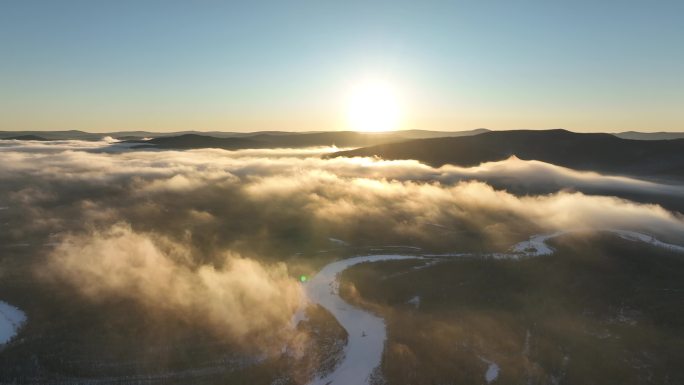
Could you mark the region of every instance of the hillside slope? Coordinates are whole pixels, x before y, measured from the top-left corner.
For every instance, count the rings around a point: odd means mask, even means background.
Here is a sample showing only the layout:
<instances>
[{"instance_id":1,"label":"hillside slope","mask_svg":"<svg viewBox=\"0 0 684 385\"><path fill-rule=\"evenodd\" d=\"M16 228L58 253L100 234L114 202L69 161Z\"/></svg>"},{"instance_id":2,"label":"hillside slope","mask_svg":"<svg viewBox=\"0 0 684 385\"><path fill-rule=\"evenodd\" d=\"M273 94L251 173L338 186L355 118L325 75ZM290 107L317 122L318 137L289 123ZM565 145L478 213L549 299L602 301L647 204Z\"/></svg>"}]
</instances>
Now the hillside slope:
<instances>
[{"instance_id":1,"label":"hillside slope","mask_svg":"<svg viewBox=\"0 0 684 385\"><path fill-rule=\"evenodd\" d=\"M300 133L292 132L288 133L260 132L248 134L237 137L220 137L190 133L181 135L156 137L150 140L133 139L128 142L140 143L139 148L180 149L219 148L231 150L253 148L295 148L319 146L360 147L404 141L419 137L432 137L441 135L460 136L474 135L487 131L479 129L477 130L453 132L449 133L417 130L407 131L398 131L378 133L367 133L347 131L312 132Z\"/></svg>"},{"instance_id":2,"label":"hillside slope","mask_svg":"<svg viewBox=\"0 0 684 385\"><path fill-rule=\"evenodd\" d=\"M642 141L619 138L610 134L581 134L558 129L541 131L524 130L510 131L495 131L467 137L421 139L389 144L385 144L348 151L338 152L330 156L376 156L386 159L415 159L434 166L449 164L464 166L473 166L485 162L502 160L514 155L524 160L538 160L580 170L589 170L629 174L651 175L684 177L684 139Z\"/></svg>"}]
</instances>

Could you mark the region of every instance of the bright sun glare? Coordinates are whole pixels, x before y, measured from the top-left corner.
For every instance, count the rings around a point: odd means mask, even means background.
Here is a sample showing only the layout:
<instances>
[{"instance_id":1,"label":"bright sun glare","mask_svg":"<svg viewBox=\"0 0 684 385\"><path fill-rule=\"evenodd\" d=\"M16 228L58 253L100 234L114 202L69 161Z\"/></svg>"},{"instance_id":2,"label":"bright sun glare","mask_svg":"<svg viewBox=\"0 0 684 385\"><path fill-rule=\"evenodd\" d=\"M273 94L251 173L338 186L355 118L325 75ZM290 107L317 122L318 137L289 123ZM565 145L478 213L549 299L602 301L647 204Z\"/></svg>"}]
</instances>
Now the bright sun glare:
<instances>
[{"instance_id":1,"label":"bright sun glare","mask_svg":"<svg viewBox=\"0 0 684 385\"><path fill-rule=\"evenodd\" d=\"M347 104L347 116L350 127L356 131L375 132L379 132L395 130L399 127L401 111L396 92L389 84L379 81L366 81L353 88L350 93Z\"/></svg>"}]
</instances>

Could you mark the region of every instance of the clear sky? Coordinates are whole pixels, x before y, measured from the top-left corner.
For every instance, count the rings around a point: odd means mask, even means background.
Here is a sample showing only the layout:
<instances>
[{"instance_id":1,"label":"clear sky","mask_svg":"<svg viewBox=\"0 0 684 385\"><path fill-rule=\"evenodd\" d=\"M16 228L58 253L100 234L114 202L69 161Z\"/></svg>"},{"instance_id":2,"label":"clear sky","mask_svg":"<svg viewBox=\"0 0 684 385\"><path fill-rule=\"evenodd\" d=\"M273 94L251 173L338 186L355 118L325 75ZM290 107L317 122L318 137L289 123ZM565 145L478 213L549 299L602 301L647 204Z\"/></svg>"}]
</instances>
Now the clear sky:
<instances>
[{"instance_id":1,"label":"clear sky","mask_svg":"<svg viewBox=\"0 0 684 385\"><path fill-rule=\"evenodd\" d=\"M378 79L392 86L401 107L400 129L462 130L483 127L494 129L561 127L576 131L684 131L684 0L647 0L441 1L246 1L44 0L0 0L0 130L53 130L76 129L97 132L127 130L175 131L182 130L252 131L257 130L348 130L345 106L348 90L363 79Z\"/></svg>"}]
</instances>

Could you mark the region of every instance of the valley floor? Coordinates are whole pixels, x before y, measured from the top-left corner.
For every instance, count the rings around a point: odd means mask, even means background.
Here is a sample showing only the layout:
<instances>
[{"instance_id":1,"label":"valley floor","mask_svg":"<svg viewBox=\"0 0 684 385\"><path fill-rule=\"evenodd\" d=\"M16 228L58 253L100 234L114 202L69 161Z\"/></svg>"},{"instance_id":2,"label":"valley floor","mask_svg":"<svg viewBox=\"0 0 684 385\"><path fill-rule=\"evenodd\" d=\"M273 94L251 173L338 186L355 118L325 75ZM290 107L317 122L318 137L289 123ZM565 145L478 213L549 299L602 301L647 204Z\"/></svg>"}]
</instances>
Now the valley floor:
<instances>
[{"instance_id":1,"label":"valley floor","mask_svg":"<svg viewBox=\"0 0 684 385\"><path fill-rule=\"evenodd\" d=\"M370 383L376 370L380 366L387 333L384 320L370 312L364 311L344 301L339 295L339 275L345 270L358 264L388 261L407 260L425 260L425 257L408 255L374 255L351 258L334 262L326 266L309 281L305 284L308 300L322 306L330 312L347 332L349 336L344 358L332 373L314 380L310 385L361 384ZM492 257L496 259L516 259L553 254L554 250L546 241L556 237L581 230L569 230L531 236L529 240L521 242L511 247L509 252L485 254L484 257ZM632 231L613 229L606 229L602 231L613 233L624 239L642 242L671 251L684 252L684 247L663 242L649 235ZM487 383L493 382L497 377L500 369L496 362L480 356L483 362L487 363L487 368L483 376ZM426 262L433 265L432 259ZM469 254L457 254L462 257Z\"/></svg>"}]
</instances>

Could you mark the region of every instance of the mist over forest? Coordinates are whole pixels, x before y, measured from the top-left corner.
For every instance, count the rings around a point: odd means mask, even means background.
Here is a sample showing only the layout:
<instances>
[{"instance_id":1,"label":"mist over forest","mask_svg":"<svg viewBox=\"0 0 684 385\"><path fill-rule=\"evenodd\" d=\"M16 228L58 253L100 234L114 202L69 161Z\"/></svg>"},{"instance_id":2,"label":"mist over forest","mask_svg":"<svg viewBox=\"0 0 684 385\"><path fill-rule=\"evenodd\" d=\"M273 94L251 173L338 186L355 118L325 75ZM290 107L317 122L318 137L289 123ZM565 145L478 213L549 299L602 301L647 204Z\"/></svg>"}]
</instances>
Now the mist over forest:
<instances>
[{"instance_id":1,"label":"mist over forest","mask_svg":"<svg viewBox=\"0 0 684 385\"><path fill-rule=\"evenodd\" d=\"M173 374L198 364L163 349L200 349L204 358L237 354L238 367L252 368L269 362L271 372L297 383L306 383L320 368L332 348L321 349L320 330L292 326L292 319L308 299L299 278L313 276L323 265L339 258L392 251L416 256L461 253L485 256L503 253L532 235L570 230L586 232L616 229L646 233L673 244L684 238L684 216L672 207L684 197L682 185L566 168L539 161L512 157L467 168L450 164L435 168L415 160L384 160L378 157L330 157L338 148L320 147L229 150L218 149L162 150L131 147L131 143L107 138L99 141L60 140L44 141L6 140L0 147L0 215L2 219L0 273L2 298L27 312L28 322L17 339L0 352L2 367L16 366L2 381L36 379L57 381L84 376L139 376L166 370ZM48 363L36 368L23 359L22 348L39 355ZM120 362L127 354L139 363L124 369ZM52 361L55 354L71 357L65 367ZM325 315L311 306L308 319L325 319ZM327 320L325 330L341 338L338 330ZM75 342L59 341L56 332L72 336ZM116 369L93 369L107 361ZM206 348L208 341L214 341L223 347ZM91 364L78 364L88 353ZM32 346L49 333L48 341ZM146 349L140 350L137 341L145 341Z\"/></svg>"},{"instance_id":2,"label":"mist over forest","mask_svg":"<svg viewBox=\"0 0 684 385\"><path fill-rule=\"evenodd\" d=\"M0 385L684 385L684 49L684 1L261 1L7 0L0 10Z\"/></svg>"}]
</instances>

